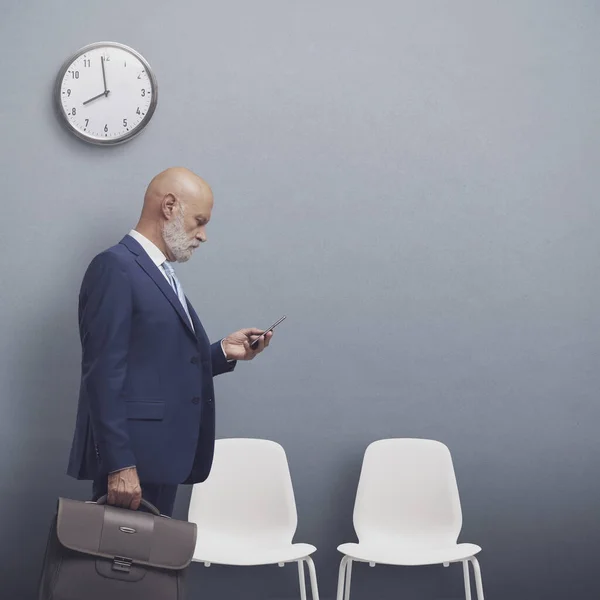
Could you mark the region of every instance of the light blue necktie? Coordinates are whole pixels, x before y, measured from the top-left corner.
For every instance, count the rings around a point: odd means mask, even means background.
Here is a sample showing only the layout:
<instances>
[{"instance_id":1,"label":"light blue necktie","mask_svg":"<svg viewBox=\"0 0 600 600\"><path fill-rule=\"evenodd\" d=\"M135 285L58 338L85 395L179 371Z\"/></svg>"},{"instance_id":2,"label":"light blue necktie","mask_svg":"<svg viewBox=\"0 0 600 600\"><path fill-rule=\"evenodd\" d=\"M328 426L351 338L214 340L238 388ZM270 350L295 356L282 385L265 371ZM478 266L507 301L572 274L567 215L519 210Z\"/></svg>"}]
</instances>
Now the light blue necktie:
<instances>
[{"instance_id":1,"label":"light blue necktie","mask_svg":"<svg viewBox=\"0 0 600 600\"><path fill-rule=\"evenodd\" d=\"M181 304L185 311L187 315L193 330L194 330L193 323L189 311L186 299L181 285L172 267L168 261L165 261L162 266L169 282L179 299Z\"/></svg>"}]
</instances>

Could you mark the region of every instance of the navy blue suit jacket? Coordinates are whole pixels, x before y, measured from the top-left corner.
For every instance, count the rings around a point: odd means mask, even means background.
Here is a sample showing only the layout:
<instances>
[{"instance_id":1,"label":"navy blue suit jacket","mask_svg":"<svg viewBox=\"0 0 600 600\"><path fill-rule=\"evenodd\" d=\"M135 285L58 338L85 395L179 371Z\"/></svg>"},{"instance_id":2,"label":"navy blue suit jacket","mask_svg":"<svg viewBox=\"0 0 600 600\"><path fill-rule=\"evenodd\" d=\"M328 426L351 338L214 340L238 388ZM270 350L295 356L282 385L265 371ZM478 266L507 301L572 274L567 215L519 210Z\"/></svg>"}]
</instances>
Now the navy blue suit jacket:
<instances>
[{"instance_id":1,"label":"navy blue suit jacket","mask_svg":"<svg viewBox=\"0 0 600 600\"><path fill-rule=\"evenodd\" d=\"M211 345L197 314L187 302L194 326L193 330L177 296L162 273L135 239L127 235L120 243L95 257L86 271L79 296L79 323L82 348L82 374L76 425L67 474L78 479L92 479L135 464L142 482L165 484L194 483L207 479L212 464L215 434L215 397L212 377L234 369L235 362L227 362L219 342Z\"/></svg>"}]
</instances>

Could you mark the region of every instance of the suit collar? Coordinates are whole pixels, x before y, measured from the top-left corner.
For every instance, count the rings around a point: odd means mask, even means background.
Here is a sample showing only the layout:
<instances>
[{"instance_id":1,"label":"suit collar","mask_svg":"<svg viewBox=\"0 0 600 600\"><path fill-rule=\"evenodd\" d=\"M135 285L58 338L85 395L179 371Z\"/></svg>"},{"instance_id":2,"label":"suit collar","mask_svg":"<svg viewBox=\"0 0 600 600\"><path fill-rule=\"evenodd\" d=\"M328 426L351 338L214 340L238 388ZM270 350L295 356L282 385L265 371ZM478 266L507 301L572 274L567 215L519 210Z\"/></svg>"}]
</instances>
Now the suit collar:
<instances>
[{"instance_id":1,"label":"suit collar","mask_svg":"<svg viewBox=\"0 0 600 600\"><path fill-rule=\"evenodd\" d=\"M129 249L134 255L138 256L145 252L139 242L129 235L127 235L119 242Z\"/></svg>"},{"instance_id":2,"label":"suit collar","mask_svg":"<svg viewBox=\"0 0 600 600\"><path fill-rule=\"evenodd\" d=\"M134 229L132 229L127 235L137 241L156 266L160 266L167 261L167 258L161 250L149 239Z\"/></svg>"}]
</instances>

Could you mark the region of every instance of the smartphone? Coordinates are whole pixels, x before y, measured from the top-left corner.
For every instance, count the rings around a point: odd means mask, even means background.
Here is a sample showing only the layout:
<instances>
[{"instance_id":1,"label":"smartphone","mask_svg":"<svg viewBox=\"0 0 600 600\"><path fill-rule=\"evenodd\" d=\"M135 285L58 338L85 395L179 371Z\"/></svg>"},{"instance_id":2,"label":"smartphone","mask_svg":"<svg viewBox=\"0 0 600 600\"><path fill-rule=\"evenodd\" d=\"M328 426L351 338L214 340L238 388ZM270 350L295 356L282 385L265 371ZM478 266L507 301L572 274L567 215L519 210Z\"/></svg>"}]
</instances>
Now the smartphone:
<instances>
[{"instance_id":1,"label":"smartphone","mask_svg":"<svg viewBox=\"0 0 600 600\"><path fill-rule=\"evenodd\" d=\"M262 332L257 339L253 341L250 345L252 349L256 348L261 337L270 331L271 331L279 324L284 320L286 319L286 316L284 315L267 329Z\"/></svg>"}]
</instances>

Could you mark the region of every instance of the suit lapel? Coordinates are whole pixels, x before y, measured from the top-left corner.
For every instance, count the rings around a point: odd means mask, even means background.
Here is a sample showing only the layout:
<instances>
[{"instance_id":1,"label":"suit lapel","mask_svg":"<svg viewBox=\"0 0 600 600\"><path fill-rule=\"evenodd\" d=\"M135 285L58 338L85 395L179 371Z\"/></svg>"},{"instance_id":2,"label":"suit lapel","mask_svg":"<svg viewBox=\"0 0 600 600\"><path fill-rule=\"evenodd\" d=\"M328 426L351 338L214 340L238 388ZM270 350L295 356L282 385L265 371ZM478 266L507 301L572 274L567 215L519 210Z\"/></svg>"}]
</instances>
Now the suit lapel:
<instances>
[{"instance_id":1,"label":"suit lapel","mask_svg":"<svg viewBox=\"0 0 600 600\"><path fill-rule=\"evenodd\" d=\"M196 334L199 341L204 341L210 345L210 342L207 335L195 310L189 301L186 296L186 299Z\"/></svg>"},{"instance_id":2,"label":"suit lapel","mask_svg":"<svg viewBox=\"0 0 600 600\"><path fill-rule=\"evenodd\" d=\"M136 240L130 236L126 236L121 242L131 251L136 255L136 261L140 266L155 283L178 314L182 322L190 334L197 340L196 335L193 330L188 317L178 297L171 286L167 281L165 277Z\"/></svg>"}]
</instances>

